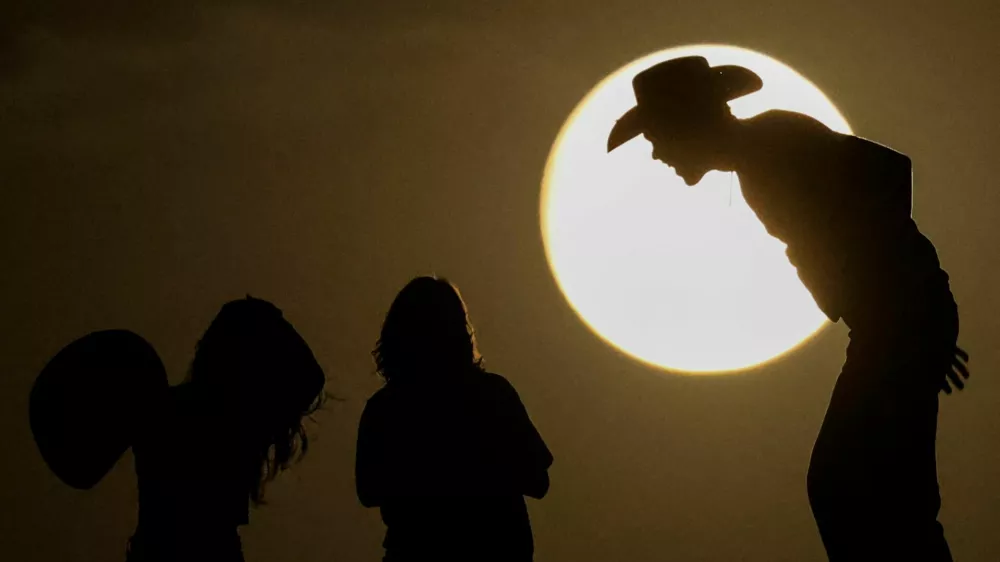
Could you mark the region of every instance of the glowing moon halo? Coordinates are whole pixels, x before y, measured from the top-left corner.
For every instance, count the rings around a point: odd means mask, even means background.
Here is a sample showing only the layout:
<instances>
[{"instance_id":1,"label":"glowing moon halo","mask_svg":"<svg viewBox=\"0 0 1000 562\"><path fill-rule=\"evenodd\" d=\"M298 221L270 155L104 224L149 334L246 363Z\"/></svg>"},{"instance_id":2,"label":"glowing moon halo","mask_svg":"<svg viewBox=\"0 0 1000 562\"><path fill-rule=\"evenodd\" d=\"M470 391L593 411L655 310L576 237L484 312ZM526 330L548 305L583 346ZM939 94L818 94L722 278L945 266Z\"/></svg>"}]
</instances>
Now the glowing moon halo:
<instances>
[{"instance_id":1,"label":"glowing moon halo","mask_svg":"<svg viewBox=\"0 0 1000 562\"><path fill-rule=\"evenodd\" d=\"M579 103L565 123L550 152L543 180L540 211L542 234L548 261L559 287L574 310L593 331L610 344L634 358L671 370L693 373L733 372L766 362L798 346L825 325L827 321L785 257L784 244L770 236L742 198L736 175L711 171L697 186L689 188L666 166L651 159L651 145L640 136L607 155L606 137L616 119L636 102L630 85L634 75L658 62L683 56L702 55L713 65L738 64L759 73L765 84L762 90L730 103L735 116L745 118L775 108L807 113L838 132L852 132L845 119L817 87L789 67L765 55L736 47L716 45L696 45L661 51L629 63L603 80Z\"/></svg>"}]
</instances>

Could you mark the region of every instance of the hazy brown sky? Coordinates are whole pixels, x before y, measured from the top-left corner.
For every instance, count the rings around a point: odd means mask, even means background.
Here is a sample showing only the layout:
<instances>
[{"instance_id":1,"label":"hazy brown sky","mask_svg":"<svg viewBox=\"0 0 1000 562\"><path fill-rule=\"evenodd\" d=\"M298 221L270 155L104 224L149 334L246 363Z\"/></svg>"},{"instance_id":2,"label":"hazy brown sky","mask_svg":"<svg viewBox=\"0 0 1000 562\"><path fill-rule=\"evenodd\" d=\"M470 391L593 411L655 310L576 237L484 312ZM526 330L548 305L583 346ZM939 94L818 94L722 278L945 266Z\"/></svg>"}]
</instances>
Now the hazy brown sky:
<instances>
[{"instance_id":1,"label":"hazy brown sky","mask_svg":"<svg viewBox=\"0 0 1000 562\"><path fill-rule=\"evenodd\" d=\"M34 374L59 347L89 330L130 327L154 342L175 381L182 377L198 337L223 301L249 293L275 301L306 337L330 375L330 389L347 399L319 415L315 447L305 461L273 487L270 506L255 512L244 534L248 561L378 560L383 529L376 511L360 508L353 491L354 435L364 399L377 387L368 353L393 294L412 276L433 271L453 278L466 296L488 366L512 380L556 457L549 497L530 504L539 562L679 561L807 561L824 559L805 494L806 463L847 344L845 327L836 326L790 357L749 374L719 378L690 378L657 371L618 354L586 329L561 297L545 263L538 225L539 181L550 144L574 104L609 71L652 50L696 42L730 43L770 54L799 70L832 97L857 132L909 154L915 162L915 215L949 270L962 315L962 342L972 354L973 378L966 393L943 399L939 439L942 518L958 561L1000 560L1000 394L997 308L1000 185L993 175L1000 147L999 3L906 1L570 1L300 2L292 9L260 1L144 4L117 0L98 13L90 3L23 1L0 20L0 315L7 325L0 341L0 417L6 462L0 463L0 556L8 560L120 561L135 519L135 483L129 456L92 492L71 491L46 471L27 428L26 399Z\"/></svg>"}]
</instances>

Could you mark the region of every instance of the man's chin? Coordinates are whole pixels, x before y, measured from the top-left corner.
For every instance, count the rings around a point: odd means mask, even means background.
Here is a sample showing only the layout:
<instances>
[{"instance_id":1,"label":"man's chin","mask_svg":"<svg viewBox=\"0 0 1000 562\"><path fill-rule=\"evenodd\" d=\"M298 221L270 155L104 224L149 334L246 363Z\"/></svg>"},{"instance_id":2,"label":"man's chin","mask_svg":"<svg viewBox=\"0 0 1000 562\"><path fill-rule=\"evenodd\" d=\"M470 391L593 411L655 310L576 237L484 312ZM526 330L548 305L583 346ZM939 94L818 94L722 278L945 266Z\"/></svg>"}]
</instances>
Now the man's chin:
<instances>
[{"instance_id":1,"label":"man's chin","mask_svg":"<svg viewBox=\"0 0 1000 562\"><path fill-rule=\"evenodd\" d=\"M681 178L687 186L691 187L699 183L704 176L704 174L681 174Z\"/></svg>"},{"instance_id":2,"label":"man's chin","mask_svg":"<svg viewBox=\"0 0 1000 562\"><path fill-rule=\"evenodd\" d=\"M671 168L675 175L679 177L689 187L696 185L701 181L706 173L704 172L692 172L679 170L675 167L671 167Z\"/></svg>"}]
</instances>

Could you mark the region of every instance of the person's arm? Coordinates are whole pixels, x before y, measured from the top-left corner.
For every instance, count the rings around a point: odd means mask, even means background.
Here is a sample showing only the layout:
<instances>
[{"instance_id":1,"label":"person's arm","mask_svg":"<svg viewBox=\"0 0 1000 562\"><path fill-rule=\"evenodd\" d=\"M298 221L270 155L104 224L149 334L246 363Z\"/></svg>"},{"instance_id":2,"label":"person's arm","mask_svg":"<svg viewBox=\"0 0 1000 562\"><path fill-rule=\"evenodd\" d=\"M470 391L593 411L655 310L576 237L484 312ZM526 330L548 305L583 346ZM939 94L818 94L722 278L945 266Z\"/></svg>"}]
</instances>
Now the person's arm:
<instances>
[{"instance_id":1,"label":"person's arm","mask_svg":"<svg viewBox=\"0 0 1000 562\"><path fill-rule=\"evenodd\" d=\"M550 485L550 481L547 468L529 472L523 483L522 493L527 496L537 499L542 499L548 492Z\"/></svg>"},{"instance_id":2,"label":"person's arm","mask_svg":"<svg viewBox=\"0 0 1000 562\"><path fill-rule=\"evenodd\" d=\"M546 494L550 485L548 470L554 460L552 455L530 418L515 389L507 382L510 404L510 411L513 434L514 457L513 461L515 484L521 494L541 500Z\"/></svg>"},{"instance_id":3,"label":"person's arm","mask_svg":"<svg viewBox=\"0 0 1000 562\"><path fill-rule=\"evenodd\" d=\"M356 455L355 474L357 495L362 505L366 507L381 507L384 497L384 472L382 458L381 436L372 412L373 409L370 400L364 410L359 424Z\"/></svg>"},{"instance_id":4,"label":"person's arm","mask_svg":"<svg viewBox=\"0 0 1000 562\"><path fill-rule=\"evenodd\" d=\"M553 461L553 457L539 433L529 418L526 410L522 404L520 409L523 416L523 439L526 455L525 469L522 482L524 495L538 499L542 499L546 495L550 485L548 470Z\"/></svg>"}]
</instances>

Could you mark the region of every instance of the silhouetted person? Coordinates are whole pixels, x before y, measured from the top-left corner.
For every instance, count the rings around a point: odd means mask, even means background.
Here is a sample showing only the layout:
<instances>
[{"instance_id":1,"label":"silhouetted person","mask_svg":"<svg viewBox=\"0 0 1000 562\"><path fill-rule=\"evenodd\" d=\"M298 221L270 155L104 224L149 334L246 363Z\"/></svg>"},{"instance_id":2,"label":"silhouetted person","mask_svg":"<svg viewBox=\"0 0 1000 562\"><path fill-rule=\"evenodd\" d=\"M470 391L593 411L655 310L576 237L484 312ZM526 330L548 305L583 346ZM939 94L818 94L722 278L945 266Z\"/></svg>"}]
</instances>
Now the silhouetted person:
<instances>
[{"instance_id":1,"label":"silhouetted person","mask_svg":"<svg viewBox=\"0 0 1000 562\"><path fill-rule=\"evenodd\" d=\"M53 359L40 376L32 395L32 426L44 457L60 478L79 489L94 485L129 445L133 448L139 493L138 525L128 545L127 562L241 562L243 558L238 526L248 524L250 504L262 504L265 485L306 451L308 442L301 420L319 406L323 397L324 374L305 341L271 303L250 297L225 304L200 341L186 382L169 388L156 352L141 338L126 331L98 332L74 342ZM54 408L67 405L72 393L80 393L68 416ZM70 450L68 443L85 435L89 446ZM74 416L87 430L70 427Z\"/></svg>"},{"instance_id":2,"label":"silhouetted person","mask_svg":"<svg viewBox=\"0 0 1000 562\"><path fill-rule=\"evenodd\" d=\"M663 62L637 75L632 83L638 104L617 122L608 138L608 151L642 133L654 145L653 157L671 165L689 186L696 184L710 169L737 172L745 199L770 234L787 244L787 256L822 310L834 323L842 318L851 330L847 357L814 448L808 476L809 499L830 560L951 560L937 515L940 503L936 473L935 444L939 389L951 393L949 381L961 390L968 356L956 346L959 319L946 274L941 268L934 247L918 230L911 216L911 162L906 156L861 138L837 133L806 115L773 110L742 121L731 115L727 102L762 88L762 80L748 69L735 66L710 67L703 57L689 57Z\"/></svg>"},{"instance_id":3,"label":"silhouetted person","mask_svg":"<svg viewBox=\"0 0 1000 562\"><path fill-rule=\"evenodd\" d=\"M373 354L377 370L386 384L368 400L360 422L356 462L357 492L363 506L380 508L387 531L384 542L385 561L530 561L533 557L533 537L523 495L541 499L550 487L547 470L553 459L511 384L501 376L484 371L464 302L456 288L446 280L422 276L410 282L392 303Z\"/></svg>"}]
</instances>

